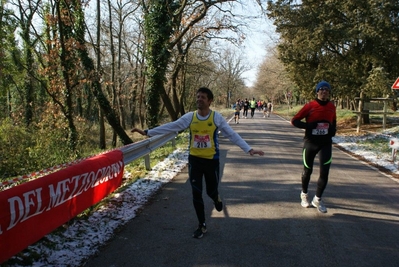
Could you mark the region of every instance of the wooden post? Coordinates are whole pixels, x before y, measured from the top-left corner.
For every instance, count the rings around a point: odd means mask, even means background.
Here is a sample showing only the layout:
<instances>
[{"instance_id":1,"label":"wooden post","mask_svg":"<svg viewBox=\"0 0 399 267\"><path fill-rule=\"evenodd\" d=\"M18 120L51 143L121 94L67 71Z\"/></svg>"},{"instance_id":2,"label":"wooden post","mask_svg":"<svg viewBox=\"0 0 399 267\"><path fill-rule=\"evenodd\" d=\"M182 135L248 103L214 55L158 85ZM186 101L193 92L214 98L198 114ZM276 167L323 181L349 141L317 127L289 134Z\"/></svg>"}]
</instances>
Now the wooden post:
<instances>
[{"instance_id":1,"label":"wooden post","mask_svg":"<svg viewBox=\"0 0 399 267\"><path fill-rule=\"evenodd\" d=\"M359 105L358 107L357 124L357 133L361 132L360 131L360 127L362 122L362 115L364 104L364 94L362 90L360 93Z\"/></svg>"},{"instance_id":2,"label":"wooden post","mask_svg":"<svg viewBox=\"0 0 399 267\"><path fill-rule=\"evenodd\" d=\"M145 157L144 155L144 161L146 170L151 170L150 159L150 155L146 155Z\"/></svg>"},{"instance_id":3,"label":"wooden post","mask_svg":"<svg viewBox=\"0 0 399 267\"><path fill-rule=\"evenodd\" d=\"M387 113L388 99L384 100L383 101L384 104L383 109L383 130L387 129L386 128L387 117Z\"/></svg>"}]
</instances>

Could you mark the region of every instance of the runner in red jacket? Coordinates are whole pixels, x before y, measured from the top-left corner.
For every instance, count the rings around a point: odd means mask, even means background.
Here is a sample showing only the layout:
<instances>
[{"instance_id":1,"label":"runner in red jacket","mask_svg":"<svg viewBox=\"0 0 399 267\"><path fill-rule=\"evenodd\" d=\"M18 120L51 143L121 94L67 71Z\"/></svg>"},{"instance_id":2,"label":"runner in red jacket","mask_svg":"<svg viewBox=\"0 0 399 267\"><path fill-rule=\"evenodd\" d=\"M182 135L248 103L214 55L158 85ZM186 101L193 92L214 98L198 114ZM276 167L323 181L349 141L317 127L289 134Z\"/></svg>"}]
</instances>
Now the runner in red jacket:
<instances>
[{"instance_id":1,"label":"runner in red jacket","mask_svg":"<svg viewBox=\"0 0 399 267\"><path fill-rule=\"evenodd\" d=\"M329 83L325 81L321 81L316 87L317 98L303 106L301 110L291 119L291 124L296 127L305 129L305 134L302 154L304 169L302 175L301 205L306 208L310 206L308 195L308 187L313 169L314 160L317 154L319 154L320 173L318 179L316 192L311 204L321 212L326 214L327 210L321 198L324 191L327 185L330 166L332 159L332 138L336 132L336 106L329 100L331 91L331 87Z\"/></svg>"}]
</instances>

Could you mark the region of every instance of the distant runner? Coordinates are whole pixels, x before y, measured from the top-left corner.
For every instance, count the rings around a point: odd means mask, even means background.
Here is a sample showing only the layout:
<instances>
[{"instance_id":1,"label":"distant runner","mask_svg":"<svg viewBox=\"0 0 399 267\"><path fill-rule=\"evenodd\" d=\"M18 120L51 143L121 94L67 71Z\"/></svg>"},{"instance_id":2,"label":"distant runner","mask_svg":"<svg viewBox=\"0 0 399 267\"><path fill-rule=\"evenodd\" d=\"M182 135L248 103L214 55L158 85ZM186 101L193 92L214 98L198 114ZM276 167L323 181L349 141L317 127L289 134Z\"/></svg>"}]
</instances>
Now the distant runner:
<instances>
[{"instance_id":1,"label":"distant runner","mask_svg":"<svg viewBox=\"0 0 399 267\"><path fill-rule=\"evenodd\" d=\"M240 100L237 100L235 108L235 123L238 124L239 122L240 112L241 108L240 104Z\"/></svg>"},{"instance_id":2,"label":"distant runner","mask_svg":"<svg viewBox=\"0 0 399 267\"><path fill-rule=\"evenodd\" d=\"M273 106L271 102L268 102L267 105L266 110L267 108L267 117L270 117L270 115L272 111Z\"/></svg>"},{"instance_id":3,"label":"distant runner","mask_svg":"<svg viewBox=\"0 0 399 267\"><path fill-rule=\"evenodd\" d=\"M255 100L255 98L252 98L254 99L250 101L251 117L252 118L253 118L255 111L257 103Z\"/></svg>"},{"instance_id":4,"label":"distant runner","mask_svg":"<svg viewBox=\"0 0 399 267\"><path fill-rule=\"evenodd\" d=\"M249 103L248 99L246 97L245 100L243 103L243 118L247 118L248 110L250 104Z\"/></svg>"}]
</instances>

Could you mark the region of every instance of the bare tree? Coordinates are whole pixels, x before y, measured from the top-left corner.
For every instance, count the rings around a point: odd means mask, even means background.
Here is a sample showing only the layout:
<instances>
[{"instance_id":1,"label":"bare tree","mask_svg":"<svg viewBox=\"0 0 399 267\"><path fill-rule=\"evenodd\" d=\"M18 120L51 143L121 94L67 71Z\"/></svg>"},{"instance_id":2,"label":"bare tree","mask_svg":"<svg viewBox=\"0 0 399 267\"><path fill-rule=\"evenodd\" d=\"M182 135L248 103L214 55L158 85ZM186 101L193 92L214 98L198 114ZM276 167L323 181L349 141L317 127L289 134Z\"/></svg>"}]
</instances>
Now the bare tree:
<instances>
[{"instance_id":1,"label":"bare tree","mask_svg":"<svg viewBox=\"0 0 399 267\"><path fill-rule=\"evenodd\" d=\"M160 98L161 98L169 114L174 114L176 113L164 85L165 76L168 65L171 58L171 51L179 44L183 41L185 35L190 31L194 31L198 33L196 38L217 38L218 33L227 29L234 32L239 32L241 22L234 21L234 17L231 13L231 5L240 1L229 0L206 1L189 1L172 2L164 1L143 1L145 17L145 28L147 47L148 78L147 91L147 126L152 127L158 124L158 118ZM219 38L230 39L227 36L223 37ZM232 40L236 38L231 37Z\"/></svg>"},{"instance_id":2,"label":"bare tree","mask_svg":"<svg viewBox=\"0 0 399 267\"><path fill-rule=\"evenodd\" d=\"M225 103L226 107L230 107L238 98L242 98L244 93L243 91L244 87L244 82L241 77L243 73L247 70L247 66L243 62L242 57L235 52L230 49L226 49L220 56L218 75L219 75L218 83L220 84L219 88L224 92L225 98Z\"/></svg>"},{"instance_id":3,"label":"bare tree","mask_svg":"<svg viewBox=\"0 0 399 267\"><path fill-rule=\"evenodd\" d=\"M264 60L258 69L257 78L254 86L254 90L260 95L264 95L268 100L272 101L276 101L283 100L287 101L287 93L290 92L292 93L295 88L288 77L288 75L282 62L277 58L277 54L272 52L276 50L273 48L269 48L270 53Z\"/></svg>"},{"instance_id":4,"label":"bare tree","mask_svg":"<svg viewBox=\"0 0 399 267\"><path fill-rule=\"evenodd\" d=\"M33 25L33 20L35 15L37 11L40 6L39 3L41 1L34 1L32 0L24 1L19 0L15 3L17 7L19 12L19 17L18 19L21 30L21 34L23 45L25 67L26 71L26 75L24 81L25 110L25 123L28 127L31 123L33 118L34 100L34 87L35 89L34 80L34 69L35 71L34 62L34 57L33 48L35 44L35 40L32 37L31 33Z\"/></svg>"}]
</instances>

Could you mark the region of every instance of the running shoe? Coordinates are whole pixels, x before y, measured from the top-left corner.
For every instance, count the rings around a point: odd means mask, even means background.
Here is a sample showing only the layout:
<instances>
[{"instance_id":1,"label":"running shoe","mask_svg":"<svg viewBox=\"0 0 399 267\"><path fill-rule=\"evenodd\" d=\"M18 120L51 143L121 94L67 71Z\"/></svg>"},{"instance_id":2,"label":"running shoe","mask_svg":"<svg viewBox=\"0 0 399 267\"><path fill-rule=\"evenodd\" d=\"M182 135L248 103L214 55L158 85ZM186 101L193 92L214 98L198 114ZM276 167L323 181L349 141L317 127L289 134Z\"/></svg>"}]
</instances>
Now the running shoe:
<instances>
[{"instance_id":1,"label":"running shoe","mask_svg":"<svg viewBox=\"0 0 399 267\"><path fill-rule=\"evenodd\" d=\"M310 204L308 199L308 195L307 193L303 193L302 190L300 195L301 201L301 206L307 208L311 205Z\"/></svg>"},{"instance_id":2,"label":"running shoe","mask_svg":"<svg viewBox=\"0 0 399 267\"><path fill-rule=\"evenodd\" d=\"M204 222L203 224L199 224L198 228L194 231L193 236L193 238L195 238L199 239L203 237L203 233L204 234L207 232L206 225Z\"/></svg>"},{"instance_id":3,"label":"running shoe","mask_svg":"<svg viewBox=\"0 0 399 267\"><path fill-rule=\"evenodd\" d=\"M215 209L219 212L221 212L223 209L223 204L219 195L216 201L214 201L214 203Z\"/></svg>"},{"instance_id":4,"label":"running shoe","mask_svg":"<svg viewBox=\"0 0 399 267\"><path fill-rule=\"evenodd\" d=\"M317 208L319 212L324 213L328 212L327 211L327 210L322 200L320 200L322 199L315 196L314 197L312 201L312 205L316 208Z\"/></svg>"}]
</instances>

